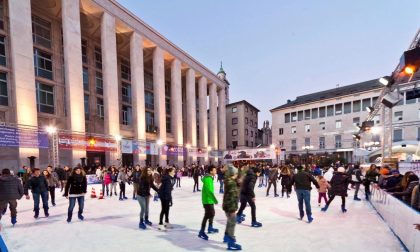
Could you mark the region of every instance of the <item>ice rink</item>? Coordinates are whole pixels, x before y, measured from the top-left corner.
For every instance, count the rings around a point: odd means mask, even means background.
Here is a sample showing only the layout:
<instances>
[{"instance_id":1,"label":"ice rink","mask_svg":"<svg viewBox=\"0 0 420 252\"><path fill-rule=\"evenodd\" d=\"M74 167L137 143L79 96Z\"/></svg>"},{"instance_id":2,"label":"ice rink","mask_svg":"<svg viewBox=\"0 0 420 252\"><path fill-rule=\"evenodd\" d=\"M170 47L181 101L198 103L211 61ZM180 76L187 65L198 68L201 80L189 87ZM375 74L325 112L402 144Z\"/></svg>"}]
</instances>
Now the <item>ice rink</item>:
<instances>
[{"instance_id":1,"label":"ice rink","mask_svg":"<svg viewBox=\"0 0 420 252\"><path fill-rule=\"evenodd\" d=\"M209 235L209 241L205 241L197 237L204 211L201 204L201 193L192 193L193 183L192 179L184 177L181 181L181 188L175 188L173 192L173 206L170 210L170 221L175 228L166 232L157 231L158 218L161 203L151 201L150 218L154 226L142 231L138 227L140 208L137 201L132 200L132 186L127 187L127 200L120 202L116 196L102 200L92 199L87 194L84 214L85 218L84 222L77 220L77 204L71 225L66 222L68 202L56 189L57 206L50 208L50 217L45 219L41 208L40 219L33 219L33 201L24 199L18 201L18 222L15 227L11 227L9 210L2 220L3 226L2 235L10 251L40 251L44 252L57 251L119 251L123 252L134 251L209 251L226 250L227 245L222 242L226 217L221 207L223 194L215 193L220 203L216 207L215 228L219 229L220 233ZM299 220L296 195L292 193L291 198L274 198L272 190L269 198L265 196L266 187L260 188L256 187L257 220L264 225L260 228L250 228L250 207L245 209L246 221L236 226L237 243L241 245L244 251L379 251L405 251L399 241L371 206L365 201L357 202L352 199L353 191L349 191L347 213L343 214L340 209L341 199L335 199L326 213L320 211L317 201L317 191L313 189L311 199L314 222L310 224ZM215 192L219 191L219 184L215 182ZM98 193L101 185L95 185ZM88 189L90 195L91 185Z\"/></svg>"}]
</instances>

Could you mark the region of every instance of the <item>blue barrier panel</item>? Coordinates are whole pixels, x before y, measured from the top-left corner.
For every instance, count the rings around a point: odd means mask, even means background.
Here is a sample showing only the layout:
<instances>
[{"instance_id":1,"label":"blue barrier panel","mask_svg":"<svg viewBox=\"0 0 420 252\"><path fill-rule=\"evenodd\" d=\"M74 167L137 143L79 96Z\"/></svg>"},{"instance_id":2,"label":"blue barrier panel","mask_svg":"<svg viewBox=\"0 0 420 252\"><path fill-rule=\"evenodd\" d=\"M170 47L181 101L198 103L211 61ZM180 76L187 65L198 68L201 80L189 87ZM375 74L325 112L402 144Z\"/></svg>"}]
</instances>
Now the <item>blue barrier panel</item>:
<instances>
[{"instance_id":1,"label":"blue barrier panel","mask_svg":"<svg viewBox=\"0 0 420 252\"><path fill-rule=\"evenodd\" d=\"M8 252L7 246L6 245L1 235L0 236L0 252Z\"/></svg>"}]
</instances>

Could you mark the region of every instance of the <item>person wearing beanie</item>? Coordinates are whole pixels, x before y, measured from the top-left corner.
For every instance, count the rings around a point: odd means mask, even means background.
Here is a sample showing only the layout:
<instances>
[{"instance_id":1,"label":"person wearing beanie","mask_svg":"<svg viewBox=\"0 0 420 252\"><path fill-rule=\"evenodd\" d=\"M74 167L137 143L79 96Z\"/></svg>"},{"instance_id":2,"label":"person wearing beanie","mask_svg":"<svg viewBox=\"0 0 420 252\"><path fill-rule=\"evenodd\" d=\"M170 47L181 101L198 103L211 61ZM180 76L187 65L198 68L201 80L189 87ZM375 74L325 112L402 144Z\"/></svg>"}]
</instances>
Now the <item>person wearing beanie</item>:
<instances>
[{"instance_id":1,"label":"person wearing beanie","mask_svg":"<svg viewBox=\"0 0 420 252\"><path fill-rule=\"evenodd\" d=\"M313 183L318 189L320 188L315 178L309 173L303 170L303 166L298 166L298 172L292 177L291 181L291 185L295 185L295 189L298 200L298 203L300 215L300 219L302 220L305 214L303 207L303 203L305 203L306 210L306 214L308 219L308 223L311 223L313 220L311 209L310 200L311 183Z\"/></svg>"},{"instance_id":2,"label":"person wearing beanie","mask_svg":"<svg viewBox=\"0 0 420 252\"><path fill-rule=\"evenodd\" d=\"M321 210L325 212L328 208L332 201L334 200L335 196L341 196L342 202L341 208L343 213L347 211L345 207L345 197L347 197L347 194L348 184L352 182L348 174L345 173L345 168L340 166L334 174L330 182L331 186L330 193L331 191L331 195L325 207L321 209Z\"/></svg>"},{"instance_id":3,"label":"person wearing beanie","mask_svg":"<svg viewBox=\"0 0 420 252\"><path fill-rule=\"evenodd\" d=\"M240 202L241 204L239 210L237 214L237 221L239 225L243 220L244 222L244 218L242 215L247 203L250 205L251 209L252 220L251 225L253 227L260 227L263 225L259 222L257 222L256 217L256 212L255 197L254 188L256 183L257 177L261 175L261 171L258 167L255 167L248 169L247 175L245 177L241 186L240 198Z\"/></svg>"},{"instance_id":4,"label":"person wearing beanie","mask_svg":"<svg viewBox=\"0 0 420 252\"><path fill-rule=\"evenodd\" d=\"M224 237L224 242L228 244L228 250L241 250L241 246L236 243L235 231L236 219L236 211L238 210L239 190L237 181L238 173L238 169L232 165L229 164L224 166L225 177L224 178L224 187L225 185L223 200L223 205L222 207L226 215L227 219L226 227Z\"/></svg>"},{"instance_id":5,"label":"person wearing beanie","mask_svg":"<svg viewBox=\"0 0 420 252\"><path fill-rule=\"evenodd\" d=\"M10 169L3 169L0 178L0 219L1 221L3 211L7 208L8 204L10 209L11 215L11 221L12 225L15 225L17 221L17 200L21 199L24 193L23 187L21 181L16 177L11 175Z\"/></svg>"},{"instance_id":6,"label":"person wearing beanie","mask_svg":"<svg viewBox=\"0 0 420 252\"><path fill-rule=\"evenodd\" d=\"M214 233L218 233L218 229L213 228L213 220L215 213L214 204L217 204L218 202L214 194L214 180L213 178L217 173L216 167L212 166L208 166L208 172L202 179L203 184L202 189L202 203L205 210L205 214L202 221L201 229L198 235L201 239L208 240L208 236L205 233L205 229L207 222L209 222L208 231L209 234Z\"/></svg>"}]
</instances>

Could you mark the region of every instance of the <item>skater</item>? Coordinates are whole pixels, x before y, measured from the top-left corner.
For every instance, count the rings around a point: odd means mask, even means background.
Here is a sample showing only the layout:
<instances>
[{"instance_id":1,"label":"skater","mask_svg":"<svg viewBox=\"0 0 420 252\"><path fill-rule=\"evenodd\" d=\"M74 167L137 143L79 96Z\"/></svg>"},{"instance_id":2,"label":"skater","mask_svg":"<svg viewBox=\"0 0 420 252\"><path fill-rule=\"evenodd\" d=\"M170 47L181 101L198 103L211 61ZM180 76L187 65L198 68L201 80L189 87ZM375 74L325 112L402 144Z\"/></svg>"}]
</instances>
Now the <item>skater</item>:
<instances>
[{"instance_id":1,"label":"skater","mask_svg":"<svg viewBox=\"0 0 420 252\"><path fill-rule=\"evenodd\" d=\"M73 210L75 206L77 200L79 207L78 214L78 218L83 221L84 219L83 213L84 205L85 195L87 191L87 181L85 173L80 167L75 167L67 181L64 196L69 200L68 215L67 222L70 223L72 219Z\"/></svg>"},{"instance_id":2,"label":"skater","mask_svg":"<svg viewBox=\"0 0 420 252\"><path fill-rule=\"evenodd\" d=\"M370 187L371 183L377 183L377 178L380 174L378 173L377 168L375 164L372 164L368 170L365 175L364 183L365 189L365 194L366 200L369 200L371 198L369 197L371 193L370 191Z\"/></svg>"},{"instance_id":3,"label":"skater","mask_svg":"<svg viewBox=\"0 0 420 252\"><path fill-rule=\"evenodd\" d=\"M351 174L352 182L354 186L355 190L354 197L353 199L356 201L360 201L362 199L358 198L358 193L363 180L362 178L362 174L360 168L360 166L356 164L353 169Z\"/></svg>"},{"instance_id":4,"label":"skater","mask_svg":"<svg viewBox=\"0 0 420 252\"><path fill-rule=\"evenodd\" d=\"M162 182L161 179L162 178L160 173L155 170L157 169L153 169L153 176L154 182L157 188L160 188ZM158 201L159 199L159 194L156 192L153 198L154 201Z\"/></svg>"},{"instance_id":5,"label":"skater","mask_svg":"<svg viewBox=\"0 0 420 252\"><path fill-rule=\"evenodd\" d=\"M270 166L267 165L266 167L261 170L261 174L262 172L264 176L264 180L263 183L266 188L268 186L268 182L270 171Z\"/></svg>"},{"instance_id":6,"label":"skater","mask_svg":"<svg viewBox=\"0 0 420 252\"><path fill-rule=\"evenodd\" d=\"M48 184L48 192L49 190L52 206L56 206L55 201L55 190L57 185L58 187L59 182L58 178L57 178L50 173L51 168L46 168L48 169L43 171L43 175L46 179Z\"/></svg>"},{"instance_id":7,"label":"skater","mask_svg":"<svg viewBox=\"0 0 420 252\"><path fill-rule=\"evenodd\" d=\"M171 228L169 221L169 210L170 208L173 204L172 199L172 195L173 185L171 181L175 174L174 168L171 167L166 170L167 174L163 175L161 179L161 183L162 183L158 191L161 202L162 209L161 210L159 222L159 227L158 229L162 231L166 231L168 229L166 228ZM165 225L163 225L163 218L165 215Z\"/></svg>"},{"instance_id":8,"label":"skater","mask_svg":"<svg viewBox=\"0 0 420 252\"><path fill-rule=\"evenodd\" d=\"M318 206L322 205L321 204L321 199L325 199L324 200L327 205L328 200L327 197L327 190L331 187L327 180L322 176L320 174L317 179L319 185L318 194Z\"/></svg>"},{"instance_id":9,"label":"skater","mask_svg":"<svg viewBox=\"0 0 420 252\"><path fill-rule=\"evenodd\" d=\"M1 173L0 180L0 220L1 220L3 213L6 209L8 205L10 210L11 216L11 221L12 225L15 225L17 221L17 200L21 199L24 193L22 184L18 178L12 175L9 169L3 169Z\"/></svg>"},{"instance_id":10,"label":"skater","mask_svg":"<svg viewBox=\"0 0 420 252\"><path fill-rule=\"evenodd\" d=\"M178 168L176 174L176 187L181 187L180 182L181 182L182 174L182 169L180 168Z\"/></svg>"},{"instance_id":11,"label":"skater","mask_svg":"<svg viewBox=\"0 0 420 252\"><path fill-rule=\"evenodd\" d=\"M63 190L64 190L68 179L71 174L71 168L70 170L69 166L64 166L63 171L64 169L64 174L63 174L64 176L62 181L61 182L61 191L59 192L63 192Z\"/></svg>"},{"instance_id":12,"label":"skater","mask_svg":"<svg viewBox=\"0 0 420 252\"><path fill-rule=\"evenodd\" d=\"M105 172L104 170L102 175L103 177L103 184L106 190L106 196L109 196L109 188L112 183L111 167L109 167ZM103 191L102 192L105 196L105 192Z\"/></svg>"},{"instance_id":13,"label":"skater","mask_svg":"<svg viewBox=\"0 0 420 252\"><path fill-rule=\"evenodd\" d=\"M223 198L223 209L226 215L227 219L226 227L224 237L224 241L228 246L228 250L241 250L241 246L236 243L235 231L236 219L236 211L238 210L239 190L237 181L238 173L238 169L231 165L226 165L224 168L225 175L225 179L224 183L225 187L225 190Z\"/></svg>"},{"instance_id":14,"label":"skater","mask_svg":"<svg viewBox=\"0 0 420 252\"><path fill-rule=\"evenodd\" d=\"M26 167L25 165L25 170L26 168L25 172L22 177L22 182L24 188L25 186L25 185L29 180L32 176L32 169L30 167Z\"/></svg>"},{"instance_id":15,"label":"skater","mask_svg":"<svg viewBox=\"0 0 420 252\"><path fill-rule=\"evenodd\" d=\"M219 193L222 194L224 193L224 172L222 168L223 167L218 167L217 172L217 179L220 185L219 189Z\"/></svg>"},{"instance_id":16,"label":"skater","mask_svg":"<svg viewBox=\"0 0 420 252\"><path fill-rule=\"evenodd\" d=\"M218 233L218 229L213 228L213 220L215 213L214 204L219 204L214 194L214 180L213 178L217 173L216 167L212 166L208 166L208 173L202 179L203 186L202 189L202 202L205 212L202 222L201 227L200 233L199 231L198 237L208 241L208 237L205 233L205 230L207 222L209 222L208 231L209 234L214 233Z\"/></svg>"},{"instance_id":17,"label":"skater","mask_svg":"<svg viewBox=\"0 0 420 252\"><path fill-rule=\"evenodd\" d=\"M345 207L345 199L347 196L348 185L351 181L350 177L345 173L345 168L343 167L339 167L335 173L334 173L330 183L331 183L330 195L331 195L325 207L321 209L321 210L325 212L328 208L332 201L334 200L335 196L341 196L342 202L341 208L343 213L347 212L347 210Z\"/></svg>"},{"instance_id":18,"label":"skater","mask_svg":"<svg viewBox=\"0 0 420 252\"><path fill-rule=\"evenodd\" d=\"M144 229L146 229L146 225L152 226L152 222L149 221L149 205L151 194L150 195L150 190L151 188L157 192L158 192L158 188L154 185L153 181L153 177L152 175L153 173L151 168L144 168L142 172L141 171L141 175L138 179L137 182L139 186L136 192L138 201L141 209L140 213L140 217L139 228Z\"/></svg>"},{"instance_id":19,"label":"skater","mask_svg":"<svg viewBox=\"0 0 420 252\"><path fill-rule=\"evenodd\" d=\"M111 169L111 181L110 196L112 197L114 192L115 197L116 195L117 197L117 188L118 180L117 182L118 175L118 171L115 166L112 166Z\"/></svg>"},{"instance_id":20,"label":"skater","mask_svg":"<svg viewBox=\"0 0 420 252\"><path fill-rule=\"evenodd\" d=\"M311 223L313 220L311 209L310 200L311 182L319 189L319 185L313 176L309 173L303 170L303 166L298 166L298 173L292 177L290 185L293 186L295 183L295 189L298 200L298 203L300 215L300 220L302 220L305 214L303 207L303 203L305 203L306 210L306 214L308 219L308 223Z\"/></svg>"},{"instance_id":21,"label":"skater","mask_svg":"<svg viewBox=\"0 0 420 252\"><path fill-rule=\"evenodd\" d=\"M200 192L201 190L199 188L199 178L201 175L200 176L200 171L199 167L194 167L193 170L193 175L194 183L193 192Z\"/></svg>"},{"instance_id":22,"label":"skater","mask_svg":"<svg viewBox=\"0 0 420 252\"><path fill-rule=\"evenodd\" d=\"M133 183L133 193L132 198L133 200L137 200L137 193L139 186L138 182L139 182L140 177L142 173L139 165L136 165L134 171L131 176L130 179Z\"/></svg>"},{"instance_id":23,"label":"skater","mask_svg":"<svg viewBox=\"0 0 420 252\"><path fill-rule=\"evenodd\" d=\"M287 166L283 166L285 167L282 167L280 175L281 180L282 192L282 197L284 197L284 193L286 192L286 195L288 199L289 197L289 187L291 179L291 174L290 170Z\"/></svg>"},{"instance_id":24,"label":"skater","mask_svg":"<svg viewBox=\"0 0 420 252\"><path fill-rule=\"evenodd\" d=\"M241 204L239 210L237 214L237 221L239 225L244 219L242 215L247 203L250 205L251 209L252 221L251 226L254 227L261 227L262 225L261 223L256 221L256 213L255 196L254 189L258 175L259 177L262 171L258 168L254 167L253 168L249 168L246 177L245 177L241 186L240 198L240 202Z\"/></svg>"},{"instance_id":25,"label":"skater","mask_svg":"<svg viewBox=\"0 0 420 252\"><path fill-rule=\"evenodd\" d=\"M268 186L266 194L267 198L269 196L269 192L271 187L272 184L274 188L274 197L278 197L279 195L277 193L277 187L278 171L278 167L274 167L269 170L269 175Z\"/></svg>"},{"instance_id":26,"label":"skater","mask_svg":"<svg viewBox=\"0 0 420 252\"><path fill-rule=\"evenodd\" d=\"M119 174L118 175L117 180L119 183L120 188L120 192L119 199L120 201L128 199L125 194L125 185L127 181L127 175L125 171L125 168L120 168Z\"/></svg>"},{"instance_id":27,"label":"skater","mask_svg":"<svg viewBox=\"0 0 420 252\"><path fill-rule=\"evenodd\" d=\"M34 203L34 210L33 210L35 213L34 217L36 220L39 216L39 210L40 197L42 201L45 217L49 216L48 208L49 210L48 203L48 185L47 181L44 176L41 176L41 172L39 168L35 168L34 171L33 175L28 181L25 185L24 190L24 194L26 195L26 199L29 201L30 197L28 193L29 189L31 189L33 197Z\"/></svg>"}]
</instances>

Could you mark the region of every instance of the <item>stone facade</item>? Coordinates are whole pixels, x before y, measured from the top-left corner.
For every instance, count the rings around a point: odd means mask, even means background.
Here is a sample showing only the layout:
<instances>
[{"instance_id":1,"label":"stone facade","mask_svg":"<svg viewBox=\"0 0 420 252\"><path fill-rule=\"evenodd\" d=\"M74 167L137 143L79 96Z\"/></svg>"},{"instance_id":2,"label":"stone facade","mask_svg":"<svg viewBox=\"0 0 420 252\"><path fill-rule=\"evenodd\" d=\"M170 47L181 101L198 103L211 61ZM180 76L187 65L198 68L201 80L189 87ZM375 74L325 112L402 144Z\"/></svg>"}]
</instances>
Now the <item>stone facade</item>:
<instances>
[{"instance_id":1,"label":"stone facade","mask_svg":"<svg viewBox=\"0 0 420 252\"><path fill-rule=\"evenodd\" d=\"M258 114L259 110L248 102L244 100L226 105L226 135L227 147L228 149L243 148L252 148L257 146L258 132Z\"/></svg>"}]
</instances>

